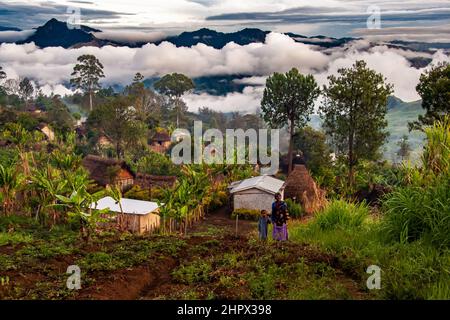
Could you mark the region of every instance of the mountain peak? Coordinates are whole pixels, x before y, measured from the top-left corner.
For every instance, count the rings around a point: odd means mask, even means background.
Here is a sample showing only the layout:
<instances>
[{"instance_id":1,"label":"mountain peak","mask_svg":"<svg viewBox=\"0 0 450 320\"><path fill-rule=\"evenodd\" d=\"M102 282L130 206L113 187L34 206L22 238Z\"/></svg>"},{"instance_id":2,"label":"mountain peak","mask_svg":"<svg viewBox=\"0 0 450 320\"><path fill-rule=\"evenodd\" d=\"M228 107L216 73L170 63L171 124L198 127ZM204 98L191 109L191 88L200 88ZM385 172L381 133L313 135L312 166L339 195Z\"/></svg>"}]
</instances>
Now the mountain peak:
<instances>
[{"instance_id":1,"label":"mountain peak","mask_svg":"<svg viewBox=\"0 0 450 320\"><path fill-rule=\"evenodd\" d=\"M82 43L91 43L97 39L90 33L101 31L85 26L80 26L76 28L72 28L65 22L60 21L55 18L52 18L43 25L37 28L35 33L22 43L34 42L38 46L42 48L47 47L55 47L60 46L64 48L69 48L75 45L78 45Z\"/></svg>"}]
</instances>

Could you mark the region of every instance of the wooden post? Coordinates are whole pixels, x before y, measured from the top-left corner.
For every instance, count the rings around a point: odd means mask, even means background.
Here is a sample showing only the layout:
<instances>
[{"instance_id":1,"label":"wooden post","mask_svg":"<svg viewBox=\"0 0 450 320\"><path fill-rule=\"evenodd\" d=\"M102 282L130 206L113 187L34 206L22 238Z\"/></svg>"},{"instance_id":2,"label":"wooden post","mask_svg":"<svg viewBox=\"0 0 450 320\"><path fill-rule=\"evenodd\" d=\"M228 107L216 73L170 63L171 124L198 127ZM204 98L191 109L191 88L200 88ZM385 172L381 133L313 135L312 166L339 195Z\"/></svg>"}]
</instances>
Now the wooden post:
<instances>
[{"instance_id":1,"label":"wooden post","mask_svg":"<svg viewBox=\"0 0 450 320\"><path fill-rule=\"evenodd\" d=\"M239 216L237 213L236 218L236 237L238 237L238 226Z\"/></svg>"}]
</instances>

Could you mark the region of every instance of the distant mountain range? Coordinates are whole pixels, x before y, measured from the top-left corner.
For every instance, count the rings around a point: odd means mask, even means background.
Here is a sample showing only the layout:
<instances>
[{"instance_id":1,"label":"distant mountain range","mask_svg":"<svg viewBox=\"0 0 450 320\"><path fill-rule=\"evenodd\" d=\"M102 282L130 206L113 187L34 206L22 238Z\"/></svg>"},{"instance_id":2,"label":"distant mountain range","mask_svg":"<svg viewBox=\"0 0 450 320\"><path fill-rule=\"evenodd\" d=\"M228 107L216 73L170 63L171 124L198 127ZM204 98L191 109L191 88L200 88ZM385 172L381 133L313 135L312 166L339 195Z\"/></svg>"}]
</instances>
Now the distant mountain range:
<instances>
[{"instance_id":1,"label":"distant mountain range","mask_svg":"<svg viewBox=\"0 0 450 320\"><path fill-rule=\"evenodd\" d=\"M140 47L148 43L146 42L119 42L112 40L98 38L94 35L103 31L85 26L81 26L78 28L69 28L67 23L59 21L55 19L51 19L43 25L35 29L35 33L26 39L17 43L28 43L33 42L38 46L42 48L60 46L64 48L77 48L85 46L91 46L102 47L107 45L118 46ZM261 43L265 41L267 35L271 32L253 28L247 28L236 32L228 33L224 33L204 28L199 30L191 32L184 32L176 36L172 36L153 42L156 44L166 41L172 43L178 47L189 47L201 43L219 49L232 42L241 45L247 45L251 43ZM284 33L297 42L316 46L323 49L338 47L358 38L334 38L321 35L310 37L293 33ZM425 51L429 52L436 49L450 49L450 43L429 43L397 41L392 41L385 44L391 47L408 49L414 51ZM416 59L415 63L420 67L430 62L425 59ZM20 29L11 27L0 27L0 31L20 31Z\"/></svg>"}]
</instances>

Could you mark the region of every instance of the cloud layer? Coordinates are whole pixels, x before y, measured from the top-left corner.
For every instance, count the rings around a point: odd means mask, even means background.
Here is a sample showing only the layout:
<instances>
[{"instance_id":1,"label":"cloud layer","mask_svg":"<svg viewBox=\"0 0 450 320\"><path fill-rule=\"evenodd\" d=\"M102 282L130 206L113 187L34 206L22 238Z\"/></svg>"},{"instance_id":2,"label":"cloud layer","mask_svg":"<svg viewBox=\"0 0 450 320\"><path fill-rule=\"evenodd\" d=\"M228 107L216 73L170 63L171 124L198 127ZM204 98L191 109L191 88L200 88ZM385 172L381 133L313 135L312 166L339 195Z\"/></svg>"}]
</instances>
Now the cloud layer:
<instances>
[{"instance_id":1,"label":"cloud layer","mask_svg":"<svg viewBox=\"0 0 450 320\"><path fill-rule=\"evenodd\" d=\"M44 92L64 94L70 91L62 85L67 85L77 57L83 54L92 54L98 57L105 67L106 78L102 81L103 85L128 84L137 71L148 77L160 76L172 72L181 72L191 77L241 74L249 77L238 82L248 85L243 93L231 93L224 97L217 97L204 94L193 94L185 97L192 111L205 106L225 111L254 111L259 105L266 76L276 72L284 72L293 67L299 68L301 72L314 74L320 85L326 84L328 75L336 73L339 68L351 66L356 60L364 59L370 67L383 74L395 87L395 95L406 101L413 101L419 98L415 90L420 74L425 70L413 68L406 58L426 55L435 62L450 61L449 57L439 51L434 54L417 53L381 46L371 47L368 41L361 40L352 42L348 46L327 51L320 51L315 47L296 42L287 36L271 32L264 43L258 43L242 46L231 43L220 50L201 44L188 48L184 47L178 48L167 42L158 45L148 44L141 48L116 47L108 46L102 48L88 47L77 49L50 48L40 49L33 44L20 45L12 44L0 44L0 64L10 77L29 77L44 88Z\"/></svg>"}]
</instances>

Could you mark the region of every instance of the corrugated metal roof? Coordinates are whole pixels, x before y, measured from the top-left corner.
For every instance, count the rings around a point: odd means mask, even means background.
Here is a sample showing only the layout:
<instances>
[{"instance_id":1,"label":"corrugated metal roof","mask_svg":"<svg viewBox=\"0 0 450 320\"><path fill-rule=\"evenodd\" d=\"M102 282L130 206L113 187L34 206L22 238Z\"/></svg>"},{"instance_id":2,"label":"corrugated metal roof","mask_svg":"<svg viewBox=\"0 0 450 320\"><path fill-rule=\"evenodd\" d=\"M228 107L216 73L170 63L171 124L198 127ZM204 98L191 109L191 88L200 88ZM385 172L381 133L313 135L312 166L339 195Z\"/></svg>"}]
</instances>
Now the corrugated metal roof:
<instances>
[{"instance_id":1,"label":"corrugated metal roof","mask_svg":"<svg viewBox=\"0 0 450 320\"><path fill-rule=\"evenodd\" d=\"M145 201L130 199L122 198L120 202L122 207L123 213L129 214L144 215L151 213L157 209L158 209L158 204L154 202ZM118 203L111 197L104 197L96 202L91 204L91 209L95 209L100 210L108 209L113 212L121 213L120 207Z\"/></svg>"},{"instance_id":2,"label":"corrugated metal roof","mask_svg":"<svg viewBox=\"0 0 450 320\"><path fill-rule=\"evenodd\" d=\"M266 191L273 194L280 192L285 182L267 175L263 175L265 176L260 176L248 179L241 181L238 185L234 186L230 192L234 193L254 188L261 190Z\"/></svg>"}]
</instances>

